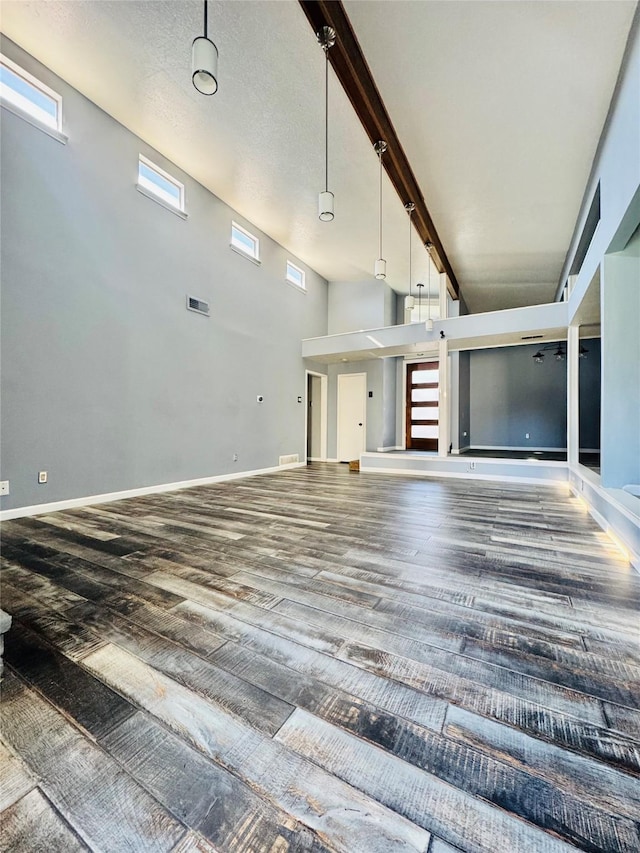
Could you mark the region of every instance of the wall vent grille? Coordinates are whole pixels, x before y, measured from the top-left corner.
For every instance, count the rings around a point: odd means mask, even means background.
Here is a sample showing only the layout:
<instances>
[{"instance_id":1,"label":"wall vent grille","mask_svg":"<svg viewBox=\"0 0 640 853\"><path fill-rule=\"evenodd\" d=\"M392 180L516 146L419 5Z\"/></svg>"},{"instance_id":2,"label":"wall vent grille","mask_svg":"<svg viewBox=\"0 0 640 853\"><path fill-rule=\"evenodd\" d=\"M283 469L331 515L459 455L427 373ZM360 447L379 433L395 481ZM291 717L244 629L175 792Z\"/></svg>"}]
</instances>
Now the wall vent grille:
<instances>
[{"instance_id":1,"label":"wall vent grille","mask_svg":"<svg viewBox=\"0 0 640 853\"><path fill-rule=\"evenodd\" d=\"M279 465L285 465L290 464L299 463L299 454L295 454L283 455L279 457Z\"/></svg>"},{"instance_id":2,"label":"wall vent grille","mask_svg":"<svg viewBox=\"0 0 640 853\"><path fill-rule=\"evenodd\" d=\"M187 309L204 315L206 316L210 316L210 312L209 303L191 296L187 296L187 301L186 305Z\"/></svg>"}]
</instances>

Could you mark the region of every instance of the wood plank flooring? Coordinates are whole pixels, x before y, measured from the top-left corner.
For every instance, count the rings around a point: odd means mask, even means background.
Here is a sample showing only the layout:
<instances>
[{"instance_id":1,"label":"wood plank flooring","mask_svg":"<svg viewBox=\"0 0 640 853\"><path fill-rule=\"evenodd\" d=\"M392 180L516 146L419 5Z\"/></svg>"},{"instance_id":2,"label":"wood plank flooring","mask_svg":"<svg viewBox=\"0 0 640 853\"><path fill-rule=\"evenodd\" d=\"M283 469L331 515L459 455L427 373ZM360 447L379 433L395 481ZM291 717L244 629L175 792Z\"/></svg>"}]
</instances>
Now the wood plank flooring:
<instances>
[{"instance_id":1,"label":"wood plank flooring","mask_svg":"<svg viewBox=\"0 0 640 853\"><path fill-rule=\"evenodd\" d=\"M640 578L567 488L361 475L339 465L316 465L269 475L12 521L3 525L2 607L14 616L6 641L0 753L1 849L14 853L92 851L207 853L557 853L573 850L625 853L640 852Z\"/></svg>"}]
</instances>

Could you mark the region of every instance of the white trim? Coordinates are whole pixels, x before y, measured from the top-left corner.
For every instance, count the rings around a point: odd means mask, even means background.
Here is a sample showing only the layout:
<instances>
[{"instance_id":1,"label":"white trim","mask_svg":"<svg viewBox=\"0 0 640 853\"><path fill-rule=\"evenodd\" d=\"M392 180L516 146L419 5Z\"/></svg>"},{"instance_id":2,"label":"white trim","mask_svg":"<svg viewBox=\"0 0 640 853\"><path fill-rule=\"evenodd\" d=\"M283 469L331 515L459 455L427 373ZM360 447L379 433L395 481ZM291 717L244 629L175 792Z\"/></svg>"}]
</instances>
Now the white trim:
<instances>
[{"instance_id":1,"label":"white trim","mask_svg":"<svg viewBox=\"0 0 640 853\"><path fill-rule=\"evenodd\" d=\"M401 446L395 445L396 446L378 447L375 451L381 453L392 451L400 451L405 449Z\"/></svg>"},{"instance_id":2,"label":"white trim","mask_svg":"<svg viewBox=\"0 0 640 853\"><path fill-rule=\"evenodd\" d=\"M363 426L363 444L366 452L367 422L367 392L368 380L367 371L355 373L341 373L337 374L336 389L336 447L337 455L339 461L344 461L340 459L340 413L340 381L342 377L356 377L354 376L364 377L364 396L363 419L362 428Z\"/></svg>"},{"instance_id":3,"label":"white trim","mask_svg":"<svg viewBox=\"0 0 640 853\"><path fill-rule=\"evenodd\" d=\"M163 169L140 152L139 154L138 167L138 182L135 186L146 190L153 198L163 202L167 206L181 212L185 213L185 189L184 184L179 181L172 175ZM158 176L177 189L179 194L179 201L176 205L168 192L164 194L168 197L164 198L163 191L160 187L155 188L153 182L149 181L149 186L145 185L145 177L140 174L140 165L146 166L150 171L155 172Z\"/></svg>"},{"instance_id":4,"label":"white trim","mask_svg":"<svg viewBox=\"0 0 640 853\"><path fill-rule=\"evenodd\" d=\"M44 129L52 130L62 135L62 96L34 76L5 55L0 53L0 64L4 65L12 73L23 80L26 84L54 102L56 106L56 113L52 120L44 120L33 114L29 106L24 107L16 103L9 98L0 96L3 105L15 107L18 116L33 119L34 126ZM6 88L27 105L31 105L36 109L40 109L32 101L16 92L7 86Z\"/></svg>"},{"instance_id":5,"label":"white trim","mask_svg":"<svg viewBox=\"0 0 640 853\"><path fill-rule=\"evenodd\" d=\"M34 127L42 131L60 143L65 144L68 142L68 135L53 127L42 122L27 112L21 109L16 105L1 98L0 106L4 109L18 117Z\"/></svg>"},{"instance_id":6,"label":"white trim","mask_svg":"<svg viewBox=\"0 0 640 853\"><path fill-rule=\"evenodd\" d=\"M462 479L497 481L504 481L512 483L532 484L555 487L568 485L566 480L551 480L516 476L483 474L476 470L470 473L438 471L417 471L408 469L374 468L363 468L361 464L359 473L386 474L440 478L440 477Z\"/></svg>"},{"instance_id":7,"label":"white trim","mask_svg":"<svg viewBox=\"0 0 640 853\"><path fill-rule=\"evenodd\" d=\"M329 461L327 458L328 436L328 375L305 369L305 393L304 397L305 403L304 437L305 459L312 461ZM321 409L320 416L321 422L320 443L321 458L310 457L306 457L308 433L308 418L309 414L308 395L308 375L318 376L321 380L320 396Z\"/></svg>"},{"instance_id":8,"label":"white trim","mask_svg":"<svg viewBox=\"0 0 640 853\"><path fill-rule=\"evenodd\" d=\"M291 261L292 260L287 259L286 264L286 268L285 281L298 289L306 292L306 272ZM296 282L295 280L289 277L289 268L290 268L301 274L301 283Z\"/></svg>"},{"instance_id":9,"label":"white trim","mask_svg":"<svg viewBox=\"0 0 640 853\"><path fill-rule=\"evenodd\" d=\"M477 457L466 455L463 459L455 459L456 463L471 461L488 465L499 465L514 466L532 464L534 460L537 467L568 467L567 461L549 460L537 460L505 458ZM403 459L416 459L429 460L445 466L454 454L449 455L446 459L439 457L435 451L413 451L409 450L404 452ZM375 458L378 452L372 451L365 451L361 456ZM388 470L380 468L381 471Z\"/></svg>"},{"instance_id":10,"label":"white trim","mask_svg":"<svg viewBox=\"0 0 640 853\"><path fill-rule=\"evenodd\" d=\"M498 450L502 451L543 452L566 452L567 448L563 447L535 446L511 446L481 445L474 445L476 444L468 446L470 450Z\"/></svg>"},{"instance_id":11,"label":"white trim","mask_svg":"<svg viewBox=\"0 0 640 853\"><path fill-rule=\"evenodd\" d=\"M188 215L185 211L180 209L166 201L145 187L137 183L135 186L138 192L147 198L155 202L165 209L173 213L184 220L188 219Z\"/></svg>"},{"instance_id":12,"label":"white trim","mask_svg":"<svg viewBox=\"0 0 640 853\"><path fill-rule=\"evenodd\" d=\"M233 250L257 264L260 265L260 239L253 234L233 220L232 219L231 228L231 235L230 246ZM254 245L255 250L253 253L249 251L240 244L233 242L233 235L234 229L245 235Z\"/></svg>"},{"instance_id":13,"label":"white trim","mask_svg":"<svg viewBox=\"0 0 640 853\"><path fill-rule=\"evenodd\" d=\"M601 529L610 537L615 545L619 548L635 570L640 574L640 554L636 553L620 534L616 527L600 514L592 505L583 492L570 482L570 489L574 496L584 503L588 512ZM603 488L597 483L593 482L591 486L597 494L617 512L637 526L639 520L623 506L609 496ZM581 473L576 476L582 477Z\"/></svg>"},{"instance_id":14,"label":"white trim","mask_svg":"<svg viewBox=\"0 0 640 853\"><path fill-rule=\"evenodd\" d=\"M261 266L261 260L252 256L245 251L234 245L235 244L230 243L229 246L232 251L253 263L258 266Z\"/></svg>"},{"instance_id":15,"label":"white trim","mask_svg":"<svg viewBox=\"0 0 640 853\"><path fill-rule=\"evenodd\" d=\"M73 508L87 506L153 494L173 491L270 473L274 473L284 470L304 467L304 462L294 463L241 472L218 475L190 480L126 490L117 492L95 495L49 503L22 507L6 510L0 512L0 522L17 518L49 513Z\"/></svg>"}]
</instances>

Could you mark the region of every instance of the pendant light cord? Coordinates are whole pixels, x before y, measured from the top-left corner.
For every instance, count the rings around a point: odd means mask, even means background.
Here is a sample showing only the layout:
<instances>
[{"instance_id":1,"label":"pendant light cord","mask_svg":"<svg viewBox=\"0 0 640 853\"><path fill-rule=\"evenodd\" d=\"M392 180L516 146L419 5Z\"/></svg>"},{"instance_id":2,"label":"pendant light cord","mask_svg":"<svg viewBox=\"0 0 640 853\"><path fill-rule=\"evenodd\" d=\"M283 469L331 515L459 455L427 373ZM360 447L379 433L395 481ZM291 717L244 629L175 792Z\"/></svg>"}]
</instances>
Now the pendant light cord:
<instances>
[{"instance_id":1,"label":"pendant light cord","mask_svg":"<svg viewBox=\"0 0 640 853\"><path fill-rule=\"evenodd\" d=\"M411 217L414 209L410 209L409 212L409 294L411 297L412 291L412 253L411 255L412 238Z\"/></svg>"},{"instance_id":2,"label":"pendant light cord","mask_svg":"<svg viewBox=\"0 0 640 853\"><path fill-rule=\"evenodd\" d=\"M328 53L329 47L328 44L324 47L325 53L325 192L328 192Z\"/></svg>"},{"instance_id":3,"label":"pendant light cord","mask_svg":"<svg viewBox=\"0 0 640 853\"><path fill-rule=\"evenodd\" d=\"M430 294L431 266L431 252L428 248L428 321L430 318L430 309L431 305Z\"/></svg>"},{"instance_id":4,"label":"pendant light cord","mask_svg":"<svg viewBox=\"0 0 640 853\"><path fill-rule=\"evenodd\" d=\"M382 249L383 242L382 223L382 156L383 152L380 150L379 157L379 164L380 168L379 181L379 258L383 258Z\"/></svg>"},{"instance_id":5,"label":"pendant light cord","mask_svg":"<svg viewBox=\"0 0 640 853\"><path fill-rule=\"evenodd\" d=\"M206 40L207 36L207 29L208 29L207 25L208 21L207 19L208 17L207 0L204 0L204 37Z\"/></svg>"}]
</instances>

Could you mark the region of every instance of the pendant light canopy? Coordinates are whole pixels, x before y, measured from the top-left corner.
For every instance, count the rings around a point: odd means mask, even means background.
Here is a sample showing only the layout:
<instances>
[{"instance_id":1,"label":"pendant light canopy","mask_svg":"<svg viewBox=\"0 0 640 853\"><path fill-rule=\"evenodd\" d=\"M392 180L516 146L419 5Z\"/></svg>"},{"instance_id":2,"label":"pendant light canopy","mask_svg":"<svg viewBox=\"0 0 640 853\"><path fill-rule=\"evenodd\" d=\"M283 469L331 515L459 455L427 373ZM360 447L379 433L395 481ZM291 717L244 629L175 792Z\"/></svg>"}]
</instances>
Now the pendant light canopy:
<instances>
[{"instance_id":1,"label":"pendant light canopy","mask_svg":"<svg viewBox=\"0 0 640 853\"><path fill-rule=\"evenodd\" d=\"M430 289L431 269L431 249L433 244L427 242L425 246L427 250L429 258L428 263L428 317L425 325L426 331L433 331L433 321L430 315L431 301Z\"/></svg>"},{"instance_id":2,"label":"pendant light canopy","mask_svg":"<svg viewBox=\"0 0 640 853\"><path fill-rule=\"evenodd\" d=\"M192 82L197 91L205 95L212 95L216 93L218 88L217 74L218 58L218 51L216 45L207 37L207 0L204 0L204 35L194 39L192 46Z\"/></svg>"},{"instance_id":3,"label":"pendant light canopy","mask_svg":"<svg viewBox=\"0 0 640 853\"><path fill-rule=\"evenodd\" d=\"M409 295L405 297L405 310L413 310L415 303L415 299L412 294L412 254L411 250L412 238L412 224L411 220L412 214L415 209L415 204L412 202L407 202L404 206L408 213L409 225Z\"/></svg>"},{"instance_id":4,"label":"pendant light canopy","mask_svg":"<svg viewBox=\"0 0 640 853\"><path fill-rule=\"evenodd\" d=\"M382 233L382 179L383 175L382 166L382 156L387 149L387 142L380 140L374 144L374 149L379 159L379 256L375 263L374 273L376 279L382 280L386 279L386 261L382 255Z\"/></svg>"},{"instance_id":5,"label":"pendant light canopy","mask_svg":"<svg viewBox=\"0 0 640 853\"><path fill-rule=\"evenodd\" d=\"M325 189L319 193L318 204L318 216L321 221L330 221L334 219L334 194L328 190L328 65L328 51L335 44L336 34L334 28L325 25L317 34L317 39L325 53Z\"/></svg>"}]
</instances>

